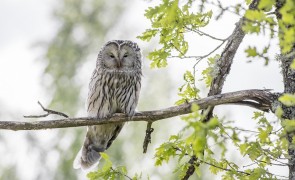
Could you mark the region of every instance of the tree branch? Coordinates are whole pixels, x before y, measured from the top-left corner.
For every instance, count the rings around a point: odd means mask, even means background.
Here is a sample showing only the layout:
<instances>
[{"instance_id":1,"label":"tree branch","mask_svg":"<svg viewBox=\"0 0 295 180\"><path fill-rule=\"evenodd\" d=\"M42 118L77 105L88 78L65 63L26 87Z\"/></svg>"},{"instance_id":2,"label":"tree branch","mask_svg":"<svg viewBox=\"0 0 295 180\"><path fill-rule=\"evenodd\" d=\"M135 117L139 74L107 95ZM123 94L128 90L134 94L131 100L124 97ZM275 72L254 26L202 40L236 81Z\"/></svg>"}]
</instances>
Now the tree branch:
<instances>
[{"instance_id":1,"label":"tree branch","mask_svg":"<svg viewBox=\"0 0 295 180\"><path fill-rule=\"evenodd\" d=\"M220 94L222 91L223 86L226 78L230 71L233 60L236 53L242 41L245 36L245 32L244 32L242 27L245 21L245 17L242 17L236 24L236 26L229 38L228 37L227 43L220 57L215 63L216 68L215 66L214 68L219 71L218 72L213 79L211 83L210 88L208 95L209 96ZM213 112L214 106L208 106L207 110L202 112L202 114L206 113L202 122L205 123L209 121L213 115ZM258 0L253 0L249 6L249 9L256 9L256 8L258 4ZM193 174L189 171L195 172L194 171L193 165L191 165L186 173L189 177ZM252 104L254 103L248 101L246 105L251 105L251 106L256 108L256 104ZM222 15L224 11L222 11L218 16L218 18ZM222 46L225 41L224 41L219 45ZM195 75L195 70L196 64L194 67L194 73ZM219 1L220 7L222 7L220 2ZM215 51L213 49L212 53Z\"/></svg>"},{"instance_id":2,"label":"tree branch","mask_svg":"<svg viewBox=\"0 0 295 180\"><path fill-rule=\"evenodd\" d=\"M247 18L243 17L237 23L236 27L233 32L228 41L222 53L220 58L218 59L216 63L218 71L217 75L214 78L211 84L208 96L219 94L222 92L222 89L227 76L229 74L234 57L242 41L245 36L245 32L244 32L242 27ZM253 0L251 4L249 5L249 9L256 9L258 4L258 0ZM209 120L212 116L213 110L215 108L210 108L210 112L209 110L208 117L203 121L205 122Z\"/></svg>"},{"instance_id":3,"label":"tree branch","mask_svg":"<svg viewBox=\"0 0 295 180\"><path fill-rule=\"evenodd\" d=\"M210 106L215 106L225 104L237 104L249 106L249 101L256 106L251 105L251 106L263 111L267 111L271 110L272 102L276 101L277 96L275 93L271 93L270 90L261 90L253 89L251 90L246 90L227 93L217 95L208 97L177 106L170 107L165 109L153 111L145 111L136 113L131 120L123 114L115 114L111 117L105 118L100 119L92 117L87 117L69 118L53 120L41 121L28 122L10 121L0 121L0 129L15 130L36 130L47 129L62 128L84 126L98 125L103 124L123 122L132 121L142 121L153 122L164 119L190 113L192 104L198 104L201 109L205 109Z\"/></svg>"},{"instance_id":4,"label":"tree branch","mask_svg":"<svg viewBox=\"0 0 295 180\"><path fill-rule=\"evenodd\" d=\"M188 168L187 172L186 170L186 175L181 179L184 180L188 180L190 177L191 176L193 175L195 171L195 165L194 167L195 163L198 167L199 165L199 163L195 162L198 160L195 155L193 155L188 162L190 165Z\"/></svg>"}]
</instances>

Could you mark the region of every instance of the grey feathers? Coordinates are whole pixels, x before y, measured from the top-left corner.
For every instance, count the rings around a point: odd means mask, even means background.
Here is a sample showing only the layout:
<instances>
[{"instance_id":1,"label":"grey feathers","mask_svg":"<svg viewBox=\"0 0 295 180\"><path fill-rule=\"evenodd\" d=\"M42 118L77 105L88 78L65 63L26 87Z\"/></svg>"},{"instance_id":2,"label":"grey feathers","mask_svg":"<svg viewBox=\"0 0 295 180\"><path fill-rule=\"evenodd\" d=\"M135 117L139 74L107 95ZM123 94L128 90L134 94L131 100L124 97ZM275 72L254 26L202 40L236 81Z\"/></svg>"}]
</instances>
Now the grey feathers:
<instances>
[{"instance_id":1,"label":"grey feathers","mask_svg":"<svg viewBox=\"0 0 295 180\"><path fill-rule=\"evenodd\" d=\"M108 117L115 113L123 113L131 117L134 115L138 100L141 86L141 76L142 72L141 67L141 54L140 49L137 44L131 41L117 40L106 42L102 48L98 55L96 66L89 84L89 91L86 104L88 116L93 117L100 117L98 118ZM74 168L79 169L77 168L87 169L97 164L100 158L100 152L103 152L111 146L112 142L116 139L124 124L123 122L118 124L108 124L88 127L86 137L83 145L74 162Z\"/></svg>"}]
</instances>

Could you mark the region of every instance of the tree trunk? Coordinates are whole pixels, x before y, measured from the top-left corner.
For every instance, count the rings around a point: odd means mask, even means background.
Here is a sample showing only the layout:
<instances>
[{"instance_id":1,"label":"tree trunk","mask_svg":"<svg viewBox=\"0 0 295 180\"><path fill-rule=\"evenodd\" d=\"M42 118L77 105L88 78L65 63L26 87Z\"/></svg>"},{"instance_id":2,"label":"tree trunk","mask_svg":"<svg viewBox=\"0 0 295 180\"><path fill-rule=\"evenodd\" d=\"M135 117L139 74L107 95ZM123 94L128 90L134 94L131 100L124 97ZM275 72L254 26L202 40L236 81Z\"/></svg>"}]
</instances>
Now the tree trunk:
<instances>
[{"instance_id":1,"label":"tree trunk","mask_svg":"<svg viewBox=\"0 0 295 180\"><path fill-rule=\"evenodd\" d=\"M288 93L293 94L295 93L295 70L290 67L291 64L295 58L295 45L294 43L292 50L289 52L285 54L281 54L280 59L282 68L284 87L284 93ZM292 145L292 140L294 136L294 132L287 132L287 139L289 143L288 149L289 159L288 165L289 169L289 179L291 180L295 180L295 149L293 143ZM284 112L283 118L288 119L295 119L295 106L287 107L283 105L282 107ZM282 14L278 11L282 8L286 1L284 0L277 0L276 5L276 16L279 22L282 18ZM279 25L279 34L283 33L282 27L283 28L291 28L290 26L286 25Z\"/></svg>"}]
</instances>

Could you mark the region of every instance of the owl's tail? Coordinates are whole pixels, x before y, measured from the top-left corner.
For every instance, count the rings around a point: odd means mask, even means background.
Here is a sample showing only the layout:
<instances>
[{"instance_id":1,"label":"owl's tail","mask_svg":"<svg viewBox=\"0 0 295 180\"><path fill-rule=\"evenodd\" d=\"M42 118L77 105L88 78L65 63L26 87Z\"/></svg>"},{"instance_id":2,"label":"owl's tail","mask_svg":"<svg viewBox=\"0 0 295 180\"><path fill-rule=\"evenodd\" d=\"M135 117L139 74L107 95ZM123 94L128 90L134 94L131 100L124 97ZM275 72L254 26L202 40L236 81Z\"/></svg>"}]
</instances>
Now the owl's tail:
<instances>
[{"instance_id":1,"label":"owl's tail","mask_svg":"<svg viewBox=\"0 0 295 180\"><path fill-rule=\"evenodd\" d=\"M98 164L101 157L100 152L104 152L105 149L101 149L96 147L92 142L93 142L89 136L86 136L86 138L84 142L84 144L81 149L78 153L74 161L73 165L74 169L80 169L86 170L91 168L97 165Z\"/></svg>"},{"instance_id":2,"label":"owl's tail","mask_svg":"<svg viewBox=\"0 0 295 180\"><path fill-rule=\"evenodd\" d=\"M91 168L98 164L101 157L100 152L103 152L110 147L112 143L116 138L121 130L124 124L125 123L115 124L117 125L110 124L94 126L89 126L87 132L86 137L84 143L75 160L74 159L74 163L73 168L78 169L80 168L84 170Z\"/></svg>"}]
</instances>

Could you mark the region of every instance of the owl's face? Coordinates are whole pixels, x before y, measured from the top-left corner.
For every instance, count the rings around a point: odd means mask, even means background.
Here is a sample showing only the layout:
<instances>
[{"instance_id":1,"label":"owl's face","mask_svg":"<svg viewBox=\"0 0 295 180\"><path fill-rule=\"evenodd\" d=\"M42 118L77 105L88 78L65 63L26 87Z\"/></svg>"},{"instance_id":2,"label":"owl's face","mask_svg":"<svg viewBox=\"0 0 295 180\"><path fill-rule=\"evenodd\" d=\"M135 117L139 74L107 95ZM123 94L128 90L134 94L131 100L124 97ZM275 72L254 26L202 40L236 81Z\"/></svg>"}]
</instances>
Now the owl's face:
<instances>
[{"instance_id":1,"label":"owl's face","mask_svg":"<svg viewBox=\"0 0 295 180\"><path fill-rule=\"evenodd\" d=\"M101 52L100 65L104 67L105 69L110 70L121 71L132 70L136 69L141 68L141 57L140 50L137 45L137 44L130 41L122 41L116 40L118 41L112 41L107 43L104 47Z\"/></svg>"}]
</instances>

